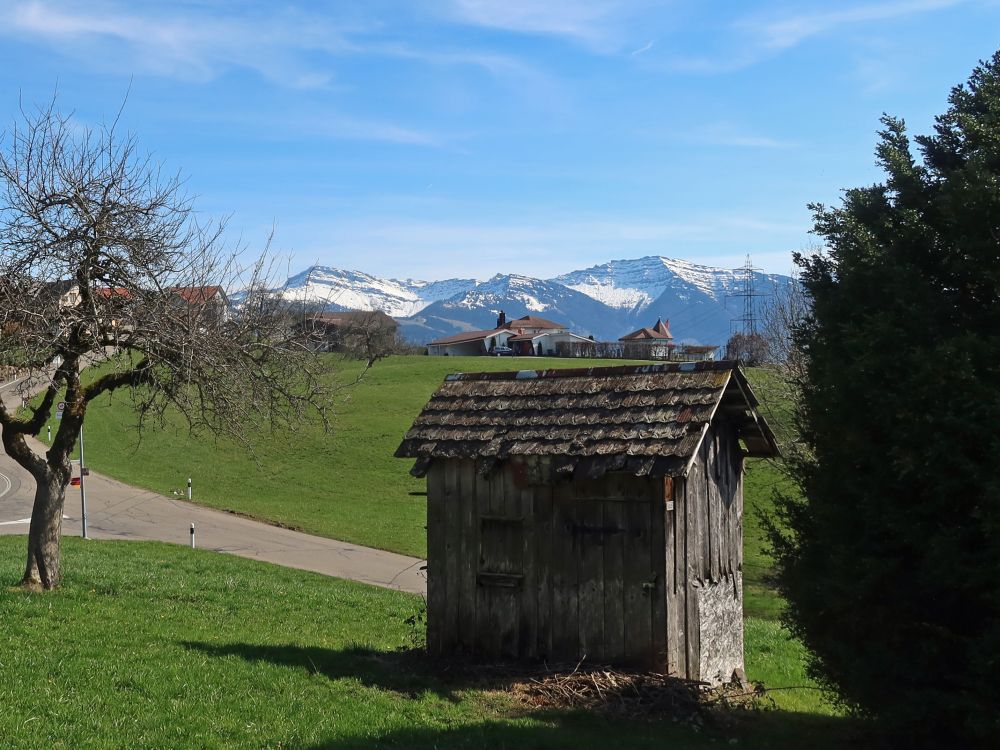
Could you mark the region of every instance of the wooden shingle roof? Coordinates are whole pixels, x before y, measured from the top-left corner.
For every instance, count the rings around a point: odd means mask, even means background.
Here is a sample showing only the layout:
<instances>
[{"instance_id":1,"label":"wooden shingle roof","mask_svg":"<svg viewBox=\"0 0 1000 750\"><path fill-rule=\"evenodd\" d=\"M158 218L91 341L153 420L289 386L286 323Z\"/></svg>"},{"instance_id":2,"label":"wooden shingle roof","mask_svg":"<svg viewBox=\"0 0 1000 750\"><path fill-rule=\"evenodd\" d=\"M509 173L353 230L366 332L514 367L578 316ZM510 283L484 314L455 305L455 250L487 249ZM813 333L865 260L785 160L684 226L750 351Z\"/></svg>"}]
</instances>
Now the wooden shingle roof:
<instances>
[{"instance_id":1,"label":"wooden shingle roof","mask_svg":"<svg viewBox=\"0 0 1000 750\"><path fill-rule=\"evenodd\" d=\"M418 458L414 473L422 473L430 460L454 458L487 459L487 463L518 457L544 456L550 459L555 472L596 477L608 471L626 471L639 475L683 476L711 421L718 413L736 424L749 455L764 456L778 455L772 432L756 411L757 402L742 372L734 362L698 362L580 369L450 374L431 398L396 451L396 456Z\"/></svg>"}]
</instances>

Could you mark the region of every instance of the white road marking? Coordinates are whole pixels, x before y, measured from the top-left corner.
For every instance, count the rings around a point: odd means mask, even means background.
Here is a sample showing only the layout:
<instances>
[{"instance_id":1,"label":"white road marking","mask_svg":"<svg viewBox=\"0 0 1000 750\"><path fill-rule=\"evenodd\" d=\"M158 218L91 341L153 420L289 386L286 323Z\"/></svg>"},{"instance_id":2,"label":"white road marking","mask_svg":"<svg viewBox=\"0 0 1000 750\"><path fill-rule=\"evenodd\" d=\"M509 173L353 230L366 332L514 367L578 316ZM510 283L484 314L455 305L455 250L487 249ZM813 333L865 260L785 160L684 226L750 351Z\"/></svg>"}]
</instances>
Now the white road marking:
<instances>
[{"instance_id":1,"label":"white road marking","mask_svg":"<svg viewBox=\"0 0 1000 750\"><path fill-rule=\"evenodd\" d=\"M22 378L20 379L14 380L4 384L0 385L0 390L2 390L22 382L28 378Z\"/></svg>"},{"instance_id":2,"label":"white road marking","mask_svg":"<svg viewBox=\"0 0 1000 750\"><path fill-rule=\"evenodd\" d=\"M0 526L12 525L25 524L30 524L31 518L25 518L27 519L14 520L12 521L0 522ZM63 520L72 520L69 516L63 515Z\"/></svg>"},{"instance_id":3,"label":"white road marking","mask_svg":"<svg viewBox=\"0 0 1000 750\"><path fill-rule=\"evenodd\" d=\"M5 488L0 492L0 498L4 497L12 488L12 483L9 477L1 473L0 474L0 480L5 484Z\"/></svg>"}]
</instances>

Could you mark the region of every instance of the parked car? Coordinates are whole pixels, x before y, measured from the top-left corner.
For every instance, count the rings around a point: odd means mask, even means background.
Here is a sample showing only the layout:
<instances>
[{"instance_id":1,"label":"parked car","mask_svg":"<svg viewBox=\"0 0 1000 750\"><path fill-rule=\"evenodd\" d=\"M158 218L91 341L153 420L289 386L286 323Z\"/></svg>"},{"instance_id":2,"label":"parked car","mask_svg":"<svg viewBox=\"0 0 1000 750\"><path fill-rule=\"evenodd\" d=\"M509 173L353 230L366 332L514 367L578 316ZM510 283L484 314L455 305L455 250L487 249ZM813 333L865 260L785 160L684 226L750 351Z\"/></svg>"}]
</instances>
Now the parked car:
<instances>
[{"instance_id":1,"label":"parked car","mask_svg":"<svg viewBox=\"0 0 1000 750\"><path fill-rule=\"evenodd\" d=\"M502 345L494 347L490 352L496 356L510 356L514 354L513 349L508 346Z\"/></svg>"}]
</instances>

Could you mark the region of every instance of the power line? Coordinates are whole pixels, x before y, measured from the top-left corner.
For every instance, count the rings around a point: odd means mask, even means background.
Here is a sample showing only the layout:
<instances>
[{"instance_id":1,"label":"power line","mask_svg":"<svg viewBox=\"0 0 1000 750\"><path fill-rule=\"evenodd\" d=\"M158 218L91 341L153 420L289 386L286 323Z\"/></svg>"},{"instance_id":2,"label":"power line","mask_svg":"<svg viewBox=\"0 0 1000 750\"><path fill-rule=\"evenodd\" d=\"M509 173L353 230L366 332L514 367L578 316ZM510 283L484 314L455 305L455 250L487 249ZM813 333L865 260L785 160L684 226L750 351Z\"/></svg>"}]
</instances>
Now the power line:
<instances>
[{"instance_id":1,"label":"power line","mask_svg":"<svg viewBox=\"0 0 1000 750\"><path fill-rule=\"evenodd\" d=\"M743 300L743 313L740 317L732 319L731 327L735 324L739 324L745 336L756 336L758 332L755 298L767 296L769 295L755 291L755 273L760 273L761 269L755 268L752 264L749 253L742 268L733 269L738 272L742 271L740 291L726 295L727 303L730 298Z\"/></svg>"}]
</instances>

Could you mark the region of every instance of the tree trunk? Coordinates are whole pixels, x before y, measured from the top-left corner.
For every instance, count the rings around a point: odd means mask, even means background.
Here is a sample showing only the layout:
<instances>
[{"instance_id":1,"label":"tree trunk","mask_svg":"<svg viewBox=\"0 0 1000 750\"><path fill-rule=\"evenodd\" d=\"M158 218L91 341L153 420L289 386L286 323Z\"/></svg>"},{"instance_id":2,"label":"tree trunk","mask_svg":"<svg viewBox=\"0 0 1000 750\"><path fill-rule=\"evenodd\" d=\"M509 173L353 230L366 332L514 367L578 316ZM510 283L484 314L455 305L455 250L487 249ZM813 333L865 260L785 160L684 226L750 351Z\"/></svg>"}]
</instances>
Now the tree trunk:
<instances>
[{"instance_id":1,"label":"tree trunk","mask_svg":"<svg viewBox=\"0 0 1000 750\"><path fill-rule=\"evenodd\" d=\"M22 582L23 586L36 589L52 589L58 586L61 578L60 565L60 546L62 519L65 499L65 482L58 472L48 471L43 478L36 478L36 491L29 529L27 565Z\"/></svg>"}]
</instances>

